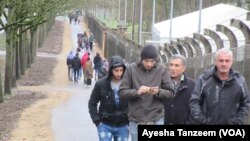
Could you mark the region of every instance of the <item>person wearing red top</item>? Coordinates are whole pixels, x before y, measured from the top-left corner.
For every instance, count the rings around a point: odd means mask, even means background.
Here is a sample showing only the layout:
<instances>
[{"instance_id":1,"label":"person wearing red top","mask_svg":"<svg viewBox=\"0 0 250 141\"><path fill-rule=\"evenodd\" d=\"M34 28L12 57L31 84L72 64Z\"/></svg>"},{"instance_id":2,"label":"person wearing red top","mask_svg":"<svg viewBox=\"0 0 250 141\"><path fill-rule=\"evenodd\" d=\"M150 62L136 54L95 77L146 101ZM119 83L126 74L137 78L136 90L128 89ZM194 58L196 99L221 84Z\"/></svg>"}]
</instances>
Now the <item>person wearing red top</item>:
<instances>
[{"instance_id":1,"label":"person wearing red top","mask_svg":"<svg viewBox=\"0 0 250 141\"><path fill-rule=\"evenodd\" d=\"M84 81L85 85L86 83L86 70L85 72L86 68L86 64L87 60L90 56L90 53L89 52L85 52L81 60L81 64L83 69Z\"/></svg>"}]
</instances>

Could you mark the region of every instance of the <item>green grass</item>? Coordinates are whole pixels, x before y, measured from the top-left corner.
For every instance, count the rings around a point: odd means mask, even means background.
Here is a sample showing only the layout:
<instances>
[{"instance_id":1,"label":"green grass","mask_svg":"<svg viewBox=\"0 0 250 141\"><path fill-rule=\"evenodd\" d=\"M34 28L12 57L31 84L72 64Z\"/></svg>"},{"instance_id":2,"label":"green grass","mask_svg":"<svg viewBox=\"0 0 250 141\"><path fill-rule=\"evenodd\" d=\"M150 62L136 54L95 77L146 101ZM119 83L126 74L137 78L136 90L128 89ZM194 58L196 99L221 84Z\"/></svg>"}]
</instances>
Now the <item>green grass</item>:
<instances>
[{"instance_id":1,"label":"green grass","mask_svg":"<svg viewBox=\"0 0 250 141\"><path fill-rule=\"evenodd\" d=\"M106 19L102 18L98 18L100 21L106 25L106 27L110 28L114 29L112 28L117 28L118 22L116 20Z\"/></svg>"},{"instance_id":2,"label":"green grass","mask_svg":"<svg viewBox=\"0 0 250 141\"><path fill-rule=\"evenodd\" d=\"M116 26L119 25L118 21L110 19L105 19L101 17L97 18L103 23L107 26L106 27L113 29L118 27ZM128 32L132 32L132 24L131 23L127 23L127 30ZM138 24L135 24L135 28L134 26L135 29L133 30L137 31L138 29Z\"/></svg>"}]
</instances>

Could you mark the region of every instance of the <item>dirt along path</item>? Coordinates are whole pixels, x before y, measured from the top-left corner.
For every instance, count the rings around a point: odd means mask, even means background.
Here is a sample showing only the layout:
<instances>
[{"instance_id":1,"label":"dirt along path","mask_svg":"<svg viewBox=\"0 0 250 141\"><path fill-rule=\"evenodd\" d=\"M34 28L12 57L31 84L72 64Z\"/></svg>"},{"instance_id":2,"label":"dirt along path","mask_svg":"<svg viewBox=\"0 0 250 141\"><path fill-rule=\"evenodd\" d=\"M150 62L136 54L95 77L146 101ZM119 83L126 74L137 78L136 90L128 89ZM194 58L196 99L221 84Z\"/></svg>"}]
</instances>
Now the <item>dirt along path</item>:
<instances>
[{"instance_id":1,"label":"dirt along path","mask_svg":"<svg viewBox=\"0 0 250 141\"><path fill-rule=\"evenodd\" d=\"M53 108L64 102L68 100L70 93L61 89L64 85L68 83L67 74L67 69L65 63L65 59L68 53L72 46L72 41L69 22L65 22L63 36L63 45L61 53L57 56L57 62L56 66L53 71L53 77L50 83L44 85L36 86L20 86L16 89L21 90L26 90L45 93L47 97L43 99L36 102L22 112L21 116L18 121L17 127L11 132L11 137L10 141L53 141L54 137L53 132L51 128L51 112Z\"/></svg>"}]
</instances>

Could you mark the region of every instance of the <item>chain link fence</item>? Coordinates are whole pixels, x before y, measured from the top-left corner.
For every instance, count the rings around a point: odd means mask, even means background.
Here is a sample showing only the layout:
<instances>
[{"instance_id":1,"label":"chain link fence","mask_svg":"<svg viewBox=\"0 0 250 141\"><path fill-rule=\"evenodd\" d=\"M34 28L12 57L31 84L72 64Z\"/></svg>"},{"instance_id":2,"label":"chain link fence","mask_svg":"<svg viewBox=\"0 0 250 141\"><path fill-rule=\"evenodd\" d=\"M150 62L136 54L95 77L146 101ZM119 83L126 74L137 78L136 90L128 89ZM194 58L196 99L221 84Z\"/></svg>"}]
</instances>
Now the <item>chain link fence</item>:
<instances>
[{"instance_id":1,"label":"chain link fence","mask_svg":"<svg viewBox=\"0 0 250 141\"><path fill-rule=\"evenodd\" d=\"M248 65L250 61L250 47L249 45L245 45L240 47L231 49L233 51L233 55L234 59L233 68L238 71L244 76L245 76L249 89L250 87L250 74L249 69L250 71L250 66ZM215 53L212 53L201 56L187 58L187 68L186 73L192 78L197 79L197 77L207 69L213 66L215 62L214 61L215 57Z\"/></svg>"},{"instance_id":2,"label":"chain link fence","mask_svg":"<svg viewBox=\"0 0 250 141\"><path fill-rule=\"evenodd\" d=\"M124 35L119 34L115 30L109 29L97 22L97 20L92 17L88 15L86 18L88 25L88 26L92 32L93 32L98 43L104 52L105 58L109 59L113 56L115 55L119 55L124 58L129 62L139 61L140 53L142 46L139 45L133 41L129 39ZM250 62L250 48L248 44L245 45L237 48L232 48L233 53L234 55L234 59L233 68L235 69L245 76L249 89L250 87L250 65L248 65ZM187 58L187 67L186 72L191 78L195 79L205 70L209 68L214 65L214 57L215 53L210 53L202 56L190 57ZM161 63L167 64L168 60L168 58L172 56L173 54L165 52L164 50L159 50L160 57L159 59Z\"/></svg>"},{"instance_id":3,"label":"chain link fence","mask_svg":"<svg viewBox=\"0 0 250 141\"><path fill-rule=\"evenodd\" d=\"M99 45L104 53L104 57L108 59L115 55L119 55L123 58L127 60L126 61L131 63L132 62L138 61L139 54L142 48L143 47L139 45L135 42L125 37L127 36L123 34L119 34L115 29L110 29L108 28L104 25L100 23L92 16L88 14L87 13L85 19L89 28L93 33L95 36L96 41Z\"/></svg>"},{"instance_id":4,"label":"chain link fence","mask_svg":"<svg viewBox=\"0 0 250 141\"><path fill-rule=\"evenodd\" d=\"M88 15L86 18L88 25L90 29L94 34L98 43L104 52L105 58L110 59L114 55L119 55L124 58L130 63L139 60L141 48L143 47L122 35L111 29L106 28L104 25L98 24L97 20ZM208 53L202 56L188 57L187 62L186 74L193 79L197 79L199 75L203 73L207 69L214 66L215 53ZM230 49L233 51L234 60L233 64L233 68L241 73L245 77L248 87L250 88L250 51L250 44L245 45L240 47ZM158 49L160 56L160 62L167 65L169 58L177 52L173 52L164 50L164 47L160 46ZM248 118L247 124L250 124L250 118Z\"/></svg>"}]
</instances>

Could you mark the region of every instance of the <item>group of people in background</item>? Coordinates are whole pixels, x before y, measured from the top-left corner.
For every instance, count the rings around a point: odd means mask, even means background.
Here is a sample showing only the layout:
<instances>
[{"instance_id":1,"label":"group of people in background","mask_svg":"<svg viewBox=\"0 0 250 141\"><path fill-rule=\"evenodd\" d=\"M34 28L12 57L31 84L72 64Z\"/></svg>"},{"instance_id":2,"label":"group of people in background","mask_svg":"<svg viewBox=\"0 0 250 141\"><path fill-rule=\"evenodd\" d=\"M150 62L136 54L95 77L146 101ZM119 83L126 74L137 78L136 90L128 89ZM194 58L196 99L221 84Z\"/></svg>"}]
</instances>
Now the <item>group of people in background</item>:
<instances>
[{"instance_id":1,"label":"group of people in background","mask_svg":"<svg viewBox=\"0 0 250 141\"><path fill-rule=\"evenodd\" d=\"M77 83L78 83L79 79L80 81L83 75L83 77L84 83L87 85L91 85L91 81L93 76L93 67L92 62L90 57L90 53L83 50L79 48L77 48L76 52L72 51L70 51L67 57L67 61L68 73L68 77L69 81L73 81Z\"/></svg>"},{"instance_id":2,"label":"group of people in background","mask_svg":"<svg viewBox=\"0 0 250 141\"><path fill-rule=\"evenodd\" d=\"M73 81L77 83L83 76L83 82L88 86L90 86L92 82L92 80L94 73L94 66L96 69L97 64L96 64L93 65L92 60L90 56L90 52L92 51L93 47L93 43L95 39L93 33L88 30L81 34L77 34L77 44L78 46L75 51L70 51L67 57L67 59L68 75L69 81ZM100 63L97 65L102 65L102 63Z\"/></svg>"},{"instance_id":3,"label":"group of people in background","mask_svg":"<svg viewBox=\"0 0 250 141\"><path fill-rule=\"evenodd\" d=\"M79 48L84 49L87 51L93 51L93 45L95 38L92 32L89 31L91 30L87 30L87 33L86 30L83 34L81 33L77 34L77 43Z\"/></svg>"},{"instance_id":4,"label":"group of people in background","mask_svg":"<svg viewBox=\"0 0 250 141\"><path fill-rule=\"evenodd\" d=\"M76 52L72 51L69 52L66 62L67 62L68 73L68 77L69 81L72 81L78 83L83 77L83 81L87 86L92 85L92 78L96 79L94 80L96 81L101 78L107 75L108 75L109 65L108 61L106 59L102 59L99 53L97 52L95 58L94 56L93 62L90 56L90 52L83 50L85 49L77 48Z\"/></svg>"},{"instance_id":5,"label":"group of people in background","mask_svg":"<svg viewBox=\"0 0 250 141\"><path fill-rule=\"evenodd\" d=\"M81 22L80 17L77 13L69 13L68 17L69 19L70 25L73 21L74 23L75 24L80 24L80 20Z\"/></svg>"},{"instance_id":6,"label":"group of people in background","mask_svg":"<svg viewBox=\"0 0 250 141\"><path fill-rule=\"evenodd\" d=\"M164 65L158 61L158 54L156 48L152 45L146 45L141 52L140 57L140 61L126 65L123 59L119 56L112 56L109 64L108 75L102 78L96 82L91 94L88 105L90 115L97 128L100 141L127 141L130 133L132 141L138 141L138 125L192 125L196 124L201 125L240 125L245 124L248 116L250 104L249 93L245 79L241 74L232 68L233 60L233 54L230 49L224 48L217 50L215 57L215 65L200 75L196 81L186 75L185 71L187 64L186 58L178 54L172 56L169 60L168 64Z\"/></svg>"}]
</instances>

